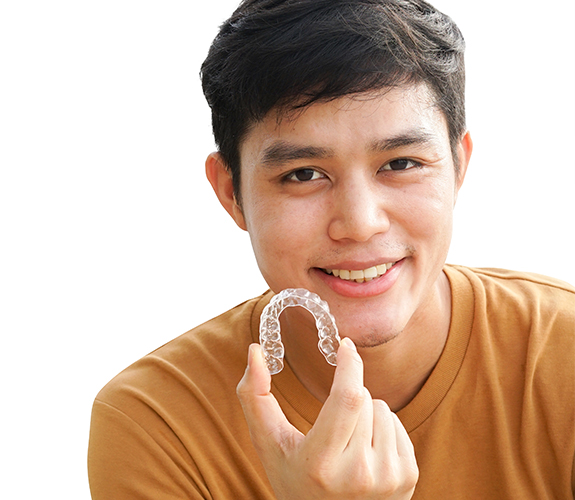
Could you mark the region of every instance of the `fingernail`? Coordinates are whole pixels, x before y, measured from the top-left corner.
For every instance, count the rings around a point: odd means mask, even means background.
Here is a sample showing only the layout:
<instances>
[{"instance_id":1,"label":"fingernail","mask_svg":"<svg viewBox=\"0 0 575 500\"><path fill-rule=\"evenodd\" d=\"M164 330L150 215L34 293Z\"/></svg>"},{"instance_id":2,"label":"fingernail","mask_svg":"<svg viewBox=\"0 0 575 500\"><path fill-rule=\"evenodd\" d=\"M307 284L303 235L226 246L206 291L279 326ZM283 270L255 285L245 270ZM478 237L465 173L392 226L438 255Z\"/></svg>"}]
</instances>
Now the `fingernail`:
<instances>
[{"instance_id":1,"label":"fingernail","mask_svg":"<svg viewBox=\"0 0 575 500\"><path fill-rule=\"evenodd\" d=\"M256 356L260 355L261 357L261 348L260 344L254 343L249 346L248 365L248 367L252 367L250 366L255 362Z\"/></svg>"},{"instance_id":2,"label":"fingernail","mask_svg":"<svg viewBox=\"0 0 575 500\"><path fill-rule=\"evenodd\" d=\"M345 343L346 346L356 352L357 352L357 349L354 343L350 338L346 337L340 342Z\"/></svg>"},{"instance_id":3,"label":"fingernail","mask_svg":"<svg viewBox=\"0 0 575 500\"><path fill-rule=\"evenodd\" d=\"M254 347L252 343L249 347L248 352L248 356L247 365L249 369L252 365L254 353Z\"/></svg>"}]
</instances>

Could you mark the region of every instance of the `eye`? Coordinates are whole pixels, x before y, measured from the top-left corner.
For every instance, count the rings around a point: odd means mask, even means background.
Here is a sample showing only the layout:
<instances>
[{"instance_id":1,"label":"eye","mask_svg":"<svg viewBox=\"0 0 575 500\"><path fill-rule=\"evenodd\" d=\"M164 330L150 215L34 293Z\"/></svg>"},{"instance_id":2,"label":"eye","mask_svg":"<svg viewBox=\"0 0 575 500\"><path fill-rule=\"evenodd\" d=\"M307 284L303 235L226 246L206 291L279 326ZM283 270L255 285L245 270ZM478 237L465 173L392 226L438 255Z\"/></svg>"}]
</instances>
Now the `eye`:
<instances>
[{"instance_id":1,"label":"eye","mask_svg":"<svg viewBox=\"0 0 575 500\"><path fill-rule=\"evenodd\" d=\"M397 159L390 162L382 166L380 170L391 171L400 171L410 169L414 167L419 167L422 165L414 160L406 159Z\"/></svg>"},{"instance_id":2,"label":"eye","mask_svg":"<svg viewBox=\"0 0 575 500\"><path fill-rule=\"evenodd\" d=\"M323 177L323 174L313 169L305 168L303 169L299 169L294 171L290 173L286 176L286 180L290 181L301 182L306 182L318 179Z\"/></svg>"}]
</instances>

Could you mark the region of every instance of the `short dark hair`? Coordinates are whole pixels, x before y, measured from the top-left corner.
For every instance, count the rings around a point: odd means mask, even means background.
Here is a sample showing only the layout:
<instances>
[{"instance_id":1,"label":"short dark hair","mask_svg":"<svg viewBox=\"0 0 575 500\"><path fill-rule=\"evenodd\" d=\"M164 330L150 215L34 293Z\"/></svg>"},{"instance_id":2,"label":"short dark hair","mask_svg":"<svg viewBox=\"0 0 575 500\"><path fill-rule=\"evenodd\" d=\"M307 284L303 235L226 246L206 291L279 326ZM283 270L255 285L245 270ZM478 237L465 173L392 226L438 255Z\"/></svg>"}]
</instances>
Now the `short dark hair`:
<instances>
[{"instance_id":1,"label":"short dark hair","mask_svg":"<svg viewBox=\"0 0 575 500\"><path fill-rule=\"evenodd\" d=\"M221 27L201 68L203 90L212 112L212 123L215 142L232 176L236 198L240 203L240 145L251 126L264 118L272 109L287 110L304 107L316 102L409 84L424 83L431 89L438 107L446 118L451 148L455 164L458 169L457 145L465 129L465 101L464 40L460 31L452 20L423 0L244 0L230 18Z\"/></svg>"}]
</instances>

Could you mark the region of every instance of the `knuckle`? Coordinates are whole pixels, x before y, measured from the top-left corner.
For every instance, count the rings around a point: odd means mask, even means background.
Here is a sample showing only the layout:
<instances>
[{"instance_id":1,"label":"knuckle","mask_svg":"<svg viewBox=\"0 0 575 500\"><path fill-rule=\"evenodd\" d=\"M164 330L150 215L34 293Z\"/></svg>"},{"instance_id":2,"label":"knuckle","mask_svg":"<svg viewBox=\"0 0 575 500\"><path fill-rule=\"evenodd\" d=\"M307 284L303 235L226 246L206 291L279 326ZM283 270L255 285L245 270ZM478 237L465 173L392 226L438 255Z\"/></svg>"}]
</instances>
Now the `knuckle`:
<instances>
[{"instance_id":1,"label":"knuckle","mask_svg":"<svg viewBox=\"0 0 575 500\"><path fill-rule=\"evenodd\" d=\"M393 413L390 409L386 402L382 401L383 400L374 399L373 402L374 416L375 414L378 418L380 420L387 423L389 425L393 425Z\"/></svg>"},{"instance_id":2,"label":"knuckle","mask_svg":"<svg viewBox=\"0 0 575 500\"><path fill-rule=\"evenodd\" d=\"M253 396L253 390L246 377L244 376L240 381L236 387L236 393L237 397L241 400L245 400L252 396Z\"/></svg>"},{"instance_id":3,"label":"knuckle","mask_svg":"<svg viewBox=\"0 0 575 500\"><path fill-rule=\"evenodd\" d=\"M406 464L396 463L384 468L381 492L383 494L392 496L395 493L406 493L414 489L417 483L419 475L417 466L413 467L412 464Z\"/></svg>"},{"instance_id":4,"label":"knuckle","mask_svg":"<svg viewBox=\"0 0 575 500\"><path fill-rule=\"evenodd\" d=\"M341 407L345 410L352 412L356 412L360 410L363 405L365 397L365 393L363 388L347 387L339 391L336 395L338 401Z\"/></svg>"},{"instance_id":5,"label":"knuckle","mask_svg":"<svg viewBox=\"0 0 575 500\"><path fill-rule=\"evenodd\" d=\"M377 482L376 477L370 467L366 466L362 466L354 471L353 489L355 495L360 496L366 495L375 491L377 486Z\"/></svg>"},{"instance_id":6,"label":"knuckle","mask_svg":"<svg viewBox=\"0 0 575 500\"><path fill-rule=\"evenodd\" d=\"M374 410L376 410L385 413L391 413L391 411L387 403L384 401L380 399L374 399L373 402L374 406Z\"/></svg>"},{"instance_id":7,"label":"knuckle","mask_svg":"<svg viewBox=\"0 0 575 500\"><path fill-rule=\"evenodd\" d=\"M393 474L389 474L385 476L380 487L380 493L385 496L391 496L399 491L403 491L403 484L401 480L397 475Z\"/></svg>"},{"instance_id":8,"label":"knuckle","mask_svg":"<svg viewBox=\"0 0 575 500\"><path fill-rule=\"evenodd\" d=\"M249 392L243 380L237 385L236 390L236 394L238 398L240 401L244 401L248 396Z\"/></svg>"},{"instance_id":9,"label":"knuckle","mask_svg":"<svg viewBox=\"0 0 575 500\"><path fill-rule=\"evenodd\" d=\"M296 439L296 435L284 426L283 425L279 425L269 433L275 436L276 447L278 452L284 457L292 453L292 452L297 446Z\"/></svg>"},{"instance_id":10,"label":"knuckle","mask_svg":"<svg viewBox=\"0 0 575 500\"><path fill-rule=\"evenodd\" d=\"M407 490L413 489L416 485L418 481L419 477L419 470L416 463L411 463L405 467L404 474L405 474L404 481Z\"/></svg>"},{"instance_id":11,"label":"knuckle","mask_svg":"<svg viewBox=\"0 0 575 500\"><path fill-rule=\"evenodd\" d=\"M326 491L332 488L336 479L333 474L334 470L330 464L324 462L322 463L317 463L309 467L308 472L308 476L311 480L316 488L317 488L321 491Z\"/></svg>"}]
</instances>

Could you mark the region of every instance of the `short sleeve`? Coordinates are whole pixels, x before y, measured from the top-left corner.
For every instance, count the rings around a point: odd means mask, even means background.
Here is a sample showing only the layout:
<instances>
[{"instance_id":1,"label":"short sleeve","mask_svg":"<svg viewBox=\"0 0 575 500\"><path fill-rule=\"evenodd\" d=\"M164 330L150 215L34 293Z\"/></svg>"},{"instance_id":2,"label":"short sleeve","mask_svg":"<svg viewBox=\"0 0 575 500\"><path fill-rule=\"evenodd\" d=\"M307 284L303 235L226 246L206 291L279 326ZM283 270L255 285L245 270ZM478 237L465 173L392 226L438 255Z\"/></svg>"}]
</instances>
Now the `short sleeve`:
<instances>
[{"instance_id":1,"label":"short sleeve","mask_svg":"<svg viewBox=\"0 0 575 500\"><path fill-rule=\"evenodd\" d=\"M201 485L196 484L190 473L190 463L182 459L179 463L173 451L169 449L170 436L161 445L136 422L120 410L104 402L96 400L93 406L88 455L88 468L90 487L93 500L109 500L114 498L148 500L204 499L212 497ZM162 433L169 434L170 430L167 425Z\"/></svg>"}]
</instances>

